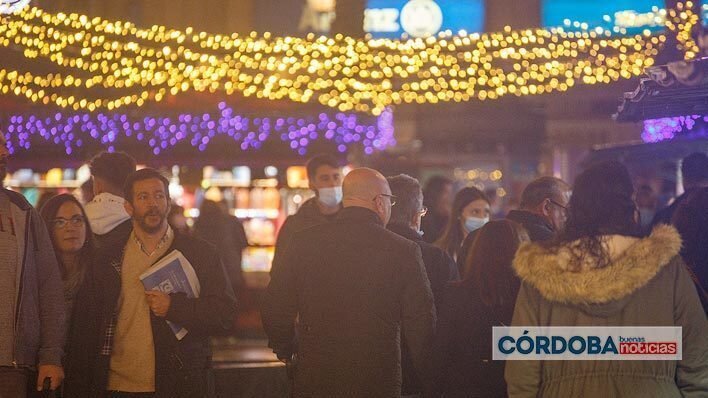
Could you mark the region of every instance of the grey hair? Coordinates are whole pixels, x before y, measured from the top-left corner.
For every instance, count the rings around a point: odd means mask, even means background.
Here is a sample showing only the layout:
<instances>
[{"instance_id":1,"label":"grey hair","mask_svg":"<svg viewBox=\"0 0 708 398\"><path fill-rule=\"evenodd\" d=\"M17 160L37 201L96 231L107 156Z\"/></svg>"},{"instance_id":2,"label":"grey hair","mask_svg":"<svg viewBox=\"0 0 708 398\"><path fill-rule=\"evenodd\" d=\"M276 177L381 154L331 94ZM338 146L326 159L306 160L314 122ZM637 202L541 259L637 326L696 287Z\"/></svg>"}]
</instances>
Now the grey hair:
<instances>
[{"instance_id":1,"label":"grey hair","mask_svg":"<svg viewBox=\"0 0 708 398\"><path fill-rule=\"evenodd\" d=\"M547 198L556 200L558 197L562 196L565 191L569 191L571 188L566 182L558 178L549 176L545 176L536 179L527 185L522 194L520 204L520 209L531 209L537 206Z\"/></svg>"},{"instance_id":2,"label":"grey hair","mask_svg":"<svg viewBox=\"0 0 708 398\"><path fill-rule=\"evenodd\" d=\"M406 174L399 174L399 175L387 178L392 193L396 198L396 205L392 207L391 214L391 218L390 222L394 222L403 223L407 225L411 223L415 214L421 210L423 205L423 195L421 186L418 180Z\"/></svg>"}]
</instances>

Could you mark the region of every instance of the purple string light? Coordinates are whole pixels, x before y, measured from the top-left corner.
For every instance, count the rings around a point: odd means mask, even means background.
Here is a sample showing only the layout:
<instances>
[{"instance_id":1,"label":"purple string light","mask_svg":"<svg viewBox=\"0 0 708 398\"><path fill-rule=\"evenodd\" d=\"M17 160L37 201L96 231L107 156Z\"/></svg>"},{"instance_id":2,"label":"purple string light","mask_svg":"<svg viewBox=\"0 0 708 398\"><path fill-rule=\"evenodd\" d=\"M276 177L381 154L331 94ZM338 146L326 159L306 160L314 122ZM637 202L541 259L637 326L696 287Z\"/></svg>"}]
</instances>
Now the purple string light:
<instances>
[{"instance_id":1,"label":"purple string light","mask_svg":"<svg viewBox=\"0 0 708 398\"><path fill-rule=\"evenodd\" d=\"M248 115L238 115L222 101L218 104L219 114L215 117L211 114L180 114L175 120L170 117L151 117L137 118L118 113L110 114L66 114L59 112L52 116L13 115L7 128L8 148L10 153L31 148L32 140L40 138L47 142L64 146L66 154L70 155L89 140L97 142L109 151L114 151L118 139L129 137L142 144L148 144L154 155L159 155L180 143L187 142L200 151L205 151L216 136L229 136L243 151L260 149L267 140L279 139L300 155L306 155L309 144L322 139L335 143L339 152L345 152L353 144L361 145L365 153L369 155L395 145L392 110L387 109L370 124L363 123L356 114L339 113L333 114L321 113L315 117L256 117Z\"/></svg>"},{"instance_id":2,"label":"purple string light","mask_svg":"<svg viewBox=\"0 0 708 398\"><path fill-rule=\"evenodd\" d=\"M701 120L708 123L708 116L692 115L687 116L671 117L645 120L643 131L641 135L643 141L647 143L655 143L675 138L676 134L693 130L697 122Z\"/></svg>"}]
</instances>

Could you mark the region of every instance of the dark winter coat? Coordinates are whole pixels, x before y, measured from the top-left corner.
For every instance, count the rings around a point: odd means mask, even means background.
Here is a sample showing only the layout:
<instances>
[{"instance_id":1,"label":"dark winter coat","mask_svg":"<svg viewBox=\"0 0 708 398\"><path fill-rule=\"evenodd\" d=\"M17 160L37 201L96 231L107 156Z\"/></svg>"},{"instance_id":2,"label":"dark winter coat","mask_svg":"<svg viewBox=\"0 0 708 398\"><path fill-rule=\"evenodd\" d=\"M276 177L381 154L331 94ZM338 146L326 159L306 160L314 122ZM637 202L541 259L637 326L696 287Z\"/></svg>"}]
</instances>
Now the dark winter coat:
<instances>
[{"instance_id":1,"label":"dark winter coat","mask_svg":"<svg viewBox=\"0 0 708 398\"><path fill-rule=\"evenodd\" d=\"M570 243L555 251L533 243L522 244L514 260L514 268L523 281L516 303L512 324L516 326L661 326L682 327L682 359L677 361L561 361L507 361L505 375L508 386L509 397L704 397L708 396L708 325L694 285L679 254L682 239L673 227L662 225L656 227L650 236L641 239L615 235L604 237L611 263L603 267L597 267L598 259L590 253L578 260L572 253L577 251L577 242Z\"/></svg>"},{"instance_id":2,"label":"dark winter coat","mask_svg":"<svg viewBox=\"0 0 708 398\"><path fill-rule=\"evenodd\" d=\"M506 218L523 226L528 233L531 241L534 242L546 241L550 240L554 237L556 232L553 226L548 221L548 220L541 216L524 210L513 210L508 213Z\"/></svg>"},{"instance_id":3,"label":"dark winter coat","mask_svg":"<svg viewBox=\"0 0 708 398\"><path fill-rule=\"evenodd\" d=\"M14 229L17 240L17 256L16 291L12 293L15 297L16 309L13 362L19 366L54 365L61 365L65 338L65 316L63 288L60 271L53 248L50 236L41 217L21 194L1 188L0 194L8 195L10 202L10 221L6 221Z\"/></svg>"},{"instance_id":4,"label":"dark winter coat","mask_svg":"<svg viewBox=\"0 0 708 398\"><path fill-rule=\"evenodd\" d=\"M279 251L282 251L283 247L289 242L296 233L305 229L318 225L330 222L336 218L336 214L332 215L326 215L322 214L317 203L317 198L313 197L305 202L299 209L296 214L288 216L279 231L277 236L275 254L277 257Z\"/></svg>"},{"instance_id":5,"label":"dark winter coat","mask_svg":"<svg viewBox=\"0 0 708 398\"><path fill-rule=\"evenodd\" d=\"M492 361L492 330L494 326L510 325L514 307L514 301L502 306L490 307L481 302L479 290L469 286L455 284L447 286L442 297L442 301L438 316L438 322L432 356L431 366L433 370L437 395L464 398L471 397L506 397L506 384L504 380L504 361Z\"/></svg>"},{"instance_id":6,"label":"dark winter coat","mask_svg":"<svg viewBox=\"0 0 708 398\"><path fill-rule=\"evenodd\" d=\"M663 208L656 212L655 216L652 220L651 225L653 227L657 225L662 224L670 225L672 222L673 216L680 206L684 202L690 197L691 192L686 192L681 195L675 198L673 202L670 205Z\"/></svg>"},{"instance_id":7,"label":"dark winter coat","mask_svg":"<svg viewBox=\"0 0 708 398\"><path fill-rule=\"evenodd\" d=\"M151 319L155 349L156 397L211 397L214 393L214 386L210 367L211 355L209 336L226 332L231 328L235 314L235 300L232 290L214 247L202 240L177 234L166 254L178 249L193 266L200 282L201 290L199 298L188 298L181 293L171 295L171 303L166 319L186 328L189 333L181 340L177 340L164 318L160 318L151 313ZM95 268L88 270L85 281L76 299L68 344L70 354L66 368L65 397L102 397L107 386L110 357L100 353L103 346L106 328L116 310L121 290L121 278L112 264L121 261L126 241L110 250L101 251Z\"/></svg>"},{"instance_id":8,"label":"dark winter coat","mask_svg":"<svg viewBox=\"0 0 708 398\"><path fill-rule=\"evenodd\" d=\"M401 330L416 368L422 372L426 355L431 343L435 320L434 302L418 245L385 229L377 215L369 209L350 207L341 210L335 221L304 230L293 236L271 274L271 281L265 295L262 314L264 326L270 339L270 346L280 358L288 358L297 351L298 363L294 378L294 395L298 397L398 397L401 392L401 366L400 362ZM298 316L296 341L295 321Z\"/></svg>"},{"instance_id":9,"label":"dark winter coat","mask_svg":"<svg viewBox=\"0 0 708 398\"><path fill-rule=\"evenodd\" d=\"M440 300L444 289L448 282L460 280L460 277L455 262L445 251L425 241L416 232L406 225L395 223L389 223L387 229L403 237L416 243L421 250L422 257L426 272L428 277L436 308L439 309Z\"/></svg>"},{"instance_id":10,"label":"dark winter coat","mask_svg":"<svg viewBox=\"0 0 708 398\"><path fill-rule=\"evenodd\" d=\"M443 250L431 244L426 242L413 230L409 226L398 223L388 223L387 228L391 231L418 244L421 250L423 261L430 284L437 312L439 312L444 289L449 282L459 280L459 275L457 267L454 260ZM409 355L407 347L404 343L402 350L402 361L403 383L402 390L404 395L410 395L423 392L420 382L416 376L415 369Z\"/></svg>"},{"instance_id":11,"label":"dark winter coat","mask_svg":"<svg viewBox=\"0 0 708 398\"><path fill-rule=\"evenodd\" d=\"M211 218L207 220L199 220L195 223L194 230L194 235L214 245L218 252L222 263L226 271L234 291L237 292L242 283L242 251L248 247L248 240L242 223L235 217L224 214L217 218Z\"/></svg>"},{"instance_id":12,"label":"dark winter coat","mask_svg":"<svg viewBox=\"0 0 708 398\"><path fill-rule=\"evenodd\" d=\"M449 221L449 217L442 216L431 210L426 216L422 218L421 224L421 228L424 233L423 240L431 244L437 241L442 236Z\"/></svg>"},{"instance_id":13,"label":"dark winter coat","mask_svg":"<svg viewBox=\"0 0 708 398\"><path fill-rule=\"evenodd\" d=\"M102 235L94 234L97 249L102 250L111 250L116 247L123 247L120 245L127 241L128 237L132 231L132 219L127 219L108 232Z\"/></svg>"}]
</instances>

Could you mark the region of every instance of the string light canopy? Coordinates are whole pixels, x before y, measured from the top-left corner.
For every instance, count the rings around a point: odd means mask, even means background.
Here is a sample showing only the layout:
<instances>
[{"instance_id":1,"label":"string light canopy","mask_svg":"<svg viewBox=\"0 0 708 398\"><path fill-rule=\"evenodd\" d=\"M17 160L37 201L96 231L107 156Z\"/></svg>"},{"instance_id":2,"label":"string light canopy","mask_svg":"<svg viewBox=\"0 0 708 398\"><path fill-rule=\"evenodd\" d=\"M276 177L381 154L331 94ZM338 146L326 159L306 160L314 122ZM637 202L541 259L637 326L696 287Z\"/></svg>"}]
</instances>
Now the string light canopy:
<instances>
[{"instance_id":1,"label":"string light canopy","mask_svg":"<svg viewBox=\"0 0 708 398\"><path fill-rule=\"evenodd\" d=\"M600 28L567 31L562 28L515 30L508 28L499 33L445 34L424 39L398 40L358 40L340 35L333 37L273 37L269 32L245 36L178 30L156 25L143 29L128 21L113 21L72 13L49 13L34 6L9 17L0 27L0 46L20 52L25 59L42 59L60 67L61 72L45 74L29 70L0 69L0 92L28 98L32 102L91 112L160 101L168 96L190 91L234 94L271 100L288 100L301 103L316 102L343 112L355 110L380 115L388 106L404 103L431 104L450 101L491 100L510 95L521 96L565 91L577 84L604 84L642 74L644 68L651 65L667 35L648 32L630 37L613 37L611 32ZM693 59L700 51L690 34L699 19L689 1L667 12L665 26L676 33L686 59Z\"/></svg>"},{"instance_id":2,"label":"string light canopy","mask_svg":"<svg viewBox=\"0 0 708 398\"><path fill-rule=\"evenodd\" d=\"M351 145L361 145L365 154L372 154L395 144L392 111L387 109L377 117L347 113L322 113L311 117L239 115L222 101L218 106L218 113L182 114L171 116L134 117L127 114L116 113L106 114L100 112L68 113L60 112L50 115L12 115L7 128L8 148L11 153L30 149L33 144L46 143L63 146L66 154L70 155L91 141L109 151L113 151L131 141L143 145L148 145L154 155L161 155L178 145L191 145L203 153L210 144L223 145L232 145L244 151L260 149L268 140L278 140L288 144L291 149L300 155L305 155L310 145L319 140L333 142L339 152L346 152ZM219 140L224 136L228 140Z\"/></svg>"}]
</instances>

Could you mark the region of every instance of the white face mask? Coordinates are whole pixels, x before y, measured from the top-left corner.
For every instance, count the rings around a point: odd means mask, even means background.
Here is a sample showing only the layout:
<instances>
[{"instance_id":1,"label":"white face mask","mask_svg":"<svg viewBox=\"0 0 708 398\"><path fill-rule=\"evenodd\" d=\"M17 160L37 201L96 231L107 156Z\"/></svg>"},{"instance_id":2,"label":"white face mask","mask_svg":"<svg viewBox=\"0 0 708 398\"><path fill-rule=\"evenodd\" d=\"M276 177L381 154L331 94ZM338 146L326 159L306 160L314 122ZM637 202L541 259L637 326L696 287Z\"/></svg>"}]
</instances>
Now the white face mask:
<instances>
[{"instance_id":1,"label":"white face mask","mask_svg":"<svg viewBox=\"0 0 708 398\"><path fill-rule=\"evenodd\" d=\"M467 217L465 220L465 229L466 229L468 233L472 232L480 228L485 225L489 221L489 217L482 218L472 217Z\"/></svg>"},{"instance_id":2,"label":"white face mask","mask_svg":"<svg viewBox=\"0 0 708 398\"><path fill-rule=\"evenodd\" d=\"M343 195L342 187L323 188L318 189L318 200L323 204L328 207L336 207L341 203Z\"/></svg>"}]
</instances>

